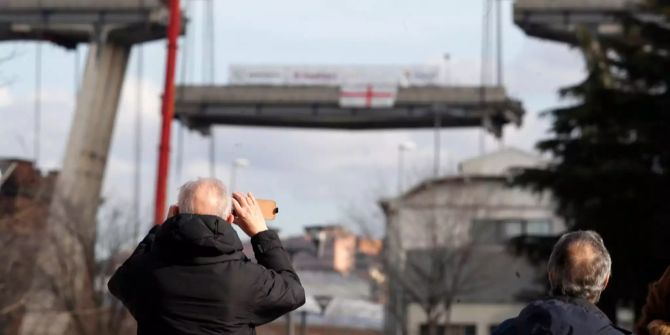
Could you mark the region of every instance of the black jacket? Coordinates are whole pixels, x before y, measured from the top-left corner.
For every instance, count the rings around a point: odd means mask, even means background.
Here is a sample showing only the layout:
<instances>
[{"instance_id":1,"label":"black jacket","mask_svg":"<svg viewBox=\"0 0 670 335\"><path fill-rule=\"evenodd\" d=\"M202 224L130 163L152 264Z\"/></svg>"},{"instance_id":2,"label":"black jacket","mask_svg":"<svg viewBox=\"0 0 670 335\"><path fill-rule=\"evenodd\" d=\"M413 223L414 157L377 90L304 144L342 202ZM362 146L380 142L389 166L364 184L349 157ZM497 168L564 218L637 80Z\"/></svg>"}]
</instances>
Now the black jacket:
<instances>
[{"instance_id":1,"label":"black jacket","mask_svg":"<svg viewBox=\"0 0 670 335\"><path fill-rule=\"evenodd\" d=\"M276 233L271 231L261 232L250 239L258 264L252 263L242 252L242 244L232 226L220 217L204 215L181 214L167 220L163 225L154 227L129 259L117 270L108 283L109 290L123 302L137 321L139 335L202 334L254 334L256 326L269 322L305 303L304 291L298 277L292 267L288 253L284 250Z\"/></svg>"},{"instance_id":2,"label":"black jacket","mask_svg":"<svg viewBox=\"0 0 670 335\"><path fill-rule=\"evenodd\" d=\"M505 321L496 328L492 335L612 335L631 334L630 332L615 326L602 311L586 300L566 297L557 297L549 299L536 301L530 304L521 311L518 317Z\"/></svg>"}]
</instances>

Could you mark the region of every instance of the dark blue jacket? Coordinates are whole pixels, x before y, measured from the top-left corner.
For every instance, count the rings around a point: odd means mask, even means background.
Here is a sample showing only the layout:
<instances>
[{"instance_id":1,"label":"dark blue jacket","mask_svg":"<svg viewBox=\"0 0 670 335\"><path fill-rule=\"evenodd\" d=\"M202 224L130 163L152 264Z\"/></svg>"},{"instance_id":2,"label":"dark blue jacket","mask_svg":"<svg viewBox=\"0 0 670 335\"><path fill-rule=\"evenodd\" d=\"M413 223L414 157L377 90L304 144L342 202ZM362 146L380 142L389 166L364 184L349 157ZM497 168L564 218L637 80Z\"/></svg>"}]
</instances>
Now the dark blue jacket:
<instances>
[{"instance_id":1,"label":"dark blue jacket","mask_svg":"<svg viewBox=\"0 0 670 335\"><path fill-rule=\"evenodd\" d=\"M516 318L509 319L500 324L493 333L493 335L611 335L632 334L630 332L615 326L602 311L586 300L563 297L556 297L545 300L540 300L533 302L523 309Z\"/></svg>"}]
</instances>

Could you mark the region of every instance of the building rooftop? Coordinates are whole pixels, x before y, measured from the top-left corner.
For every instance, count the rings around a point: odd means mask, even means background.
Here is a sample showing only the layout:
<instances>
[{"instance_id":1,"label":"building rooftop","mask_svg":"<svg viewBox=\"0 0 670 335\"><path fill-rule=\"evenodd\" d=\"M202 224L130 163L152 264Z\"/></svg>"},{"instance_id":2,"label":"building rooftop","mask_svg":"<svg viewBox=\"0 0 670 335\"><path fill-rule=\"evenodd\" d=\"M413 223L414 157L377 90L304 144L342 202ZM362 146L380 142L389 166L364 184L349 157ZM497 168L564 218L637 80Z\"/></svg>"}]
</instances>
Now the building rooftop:
<instances>
[{"instance_id":1,"label":"building rooftop","mask_svg":"<svg viewBox=\"0 0 670 335\"><path fill-rule=\"evenodd\" d=\"M298 309L297 312L306 311L308 315L308 323L312 324L371 329L381 329L383 316L383 305L370 301L370 285L367 279L354 275L345 275L335 272L313 271L299 271L298 274L305 289L306 299L305 305ZM323 315L315 297L326 296L332 298Z\"/></svg>"},{"instance_id":2,"label":"building rooftop","mask_svg":"<svg viewBox=\"0 0 670 335\"><path fill-rule=\"evenodd\" d=\"M477 182L504 182L508 180L517 168L537 167L547 163L538 156L515 148L505 148L500 150L465 160L459 164L459 173L457 174L443 176L436 179L427 179L422 181L409 189L399 197L383 199L379 202L384 207L388 206L391 202L409 198L412 196L430 189L450 184L459 184Z\"/></svg>"},{"instance_id":3,"label":"building rooftop","mask_svg":"<svg viewBox=\"0 0 670 335\"><path fill-rule=\"evenodd\" d=\"M370 285L366 278L360 277L354 274L346 275L332 271L299 271L299 276L307 294L312 296L323 295L342 298L369 300L370 296Z\"/></svg>"},{"instance_id":4,"label":"building rooftop","mask_svg":"<svg viewBox=\"0 0 670 335\"><path fill-rule=\"evenodd\" d=\"M459 172L464 175L495 176L505 176L509 174L512 169L520 168L535 167L541 166L544 162L540 157L534 154L523 151L519 149L508 147L500 150L465 160L459 164Z\"/></svg>"},{"instance_id":5,"label":"building rooftop","mask_svg":"<svg viewBox=\"0 0 670 335\"><path fill-rule=\"evenodd\" d=\"M305 304L296 311L299 313L306 310L307 314L307 323L310 325L320 325L361 329L370 329L381 330L383 319L383 305L359 299L355 299L336 297L333 298L326 308L324 314L321 314L321 309L313 296L307 295Z\"/></svg>"}]
</instances>

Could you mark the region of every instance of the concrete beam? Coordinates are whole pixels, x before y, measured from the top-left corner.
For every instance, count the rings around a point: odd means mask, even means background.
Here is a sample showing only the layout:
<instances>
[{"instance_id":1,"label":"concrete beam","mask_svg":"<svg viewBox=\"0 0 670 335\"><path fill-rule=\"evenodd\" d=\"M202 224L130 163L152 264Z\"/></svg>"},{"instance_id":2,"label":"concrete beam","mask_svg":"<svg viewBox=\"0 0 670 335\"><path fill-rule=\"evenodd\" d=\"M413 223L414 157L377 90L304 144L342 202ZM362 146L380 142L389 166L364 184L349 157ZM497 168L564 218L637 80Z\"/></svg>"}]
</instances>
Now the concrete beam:
<instances>
[{"instance_id":1,"label":"concrete beam","mask_svg":"<svg viewBox=\"0 0 670 335\"><path fill-rule=\"evenodd\" d=\"M605 12L619 10L625 10L629 8L633 5L639 4L641 0L559 0L517 0L514 4L515 8L527 10L558 11L562 12L567 11L582 11Z\"/></svg>"},{"instance_id":2,"label":"concrete beam","mask_svg":"<svg viewBox=\"0 0 670 335\"><path fill-rule=\"evenodd\" d=\"M126 44L130 45L164 38L167 26L168 16L168 10L160 0L5 0L0 2L0 41L15 40L40 40L49 41L70 49L80 43L96 42L101 43L108 41L120 44Z\"/></svg>"},{"instance_id":3,"label":"concrete beam","mask_svg":"<svg viewBox=\"0 0 670 335\"><path fill-rule=\"evenodd\" d=\"M160 0L3 0L0 4L0 8L11 9L34 9L38 8L53 9L71 9L75 10L88 9L126 9L153 8L165 5L164 1Z\"/></svg>"},{"instance_id":4,"label":"concrete beam","mask_svg":"<svg viewBox=\"0 0 670 335\"><path fill-rule=\"evenodd\" d=\"M116 117L120 96L128 61L130 50L129 46L108 43L104 45L91 45L88 53L88 57L74 116L70 131L65 153L62 170L57 181L56 198L61 197L66 199L84 209L81 214L85 225L80 232L86 231L87 240L95 238L95 214L101 199L90 195L99 195L101 188Z\"/></svg>"},{"instance_id":5,"label":"concrete beam","mask_svg":"<svg viewBox=\"0 0 670 335\"><path fill-rule=\"evenodd\" d=\"M86 67L68 140L62 169L57 179L50 209L46 237L38 257L38 273L45 275L36 277L27 304L28 315L47 315L49 311L66 311L87 310L95 307L92 287L95 262L93 258L96 239L97 210L102 201L100 195L124 77L130 52L130 46L107 43L103 45L92 45L89 50ZM71 313L68 320L80 334L94 334L94 320L86 314L83 318L77 313ZM21 334L32 334L32 324L22 324ZM23 320L36 319L27 317Z\"/></svg>"},{"instance_id":6,"label":"concrete beam","mask_svg":"<svg viewBox=\"0 0 670 335\"><path fill-rule=\"evenodd\" d=\"M338 104L341 89L335 86L281 86L230 85L226 86L177 86L177 102L193 103L197 102L226 104L245 103L286 104L319 103ZM421 104L444 103L455 105L470 104L479 104L482 100L482 95L485 102L495 103L508 101L505 89L501 87L486 87L482 88L469 86L426 86L424 87L401 87L398 91L397 104Z\"/></svg>"},{"instance_id":7,"label":"concrete beam","mask_svg":"<svg viewBox=\"0 0 670 335\"><path fill-rule=\"evenodd\" d=\"M434 126L435 115L440 114L442 127L468 127L487 126L494 134L499 135L503 124L510 123L520 124L524 110L519 102L508 97L503 87L415 87L399 88L395 105L391 108L376 109L356 108L343 108L339 106L339 88L328 86L245 86L212 87L204 86L181 86L177 88L177 96L175 117L191 128L207 134L211 125L224 124L254 126L353 129L425 128Z\"/></svg>"},{"instance_id":8,"label":"concrete beam","mask_svg":"<svg viewBox=\"0 0 670 335\"><path fill-rule=\"evenodd\" d=\"M623 13L635 11L642 0L562 0L558 1L552 0L517 0L514 4L514 21L528 35L539 38L573 44L577 44L576 31L578 27L583 26L603 37L610 38L618 36L622 32L617 16Z\"/></svg>"}]
</instances>

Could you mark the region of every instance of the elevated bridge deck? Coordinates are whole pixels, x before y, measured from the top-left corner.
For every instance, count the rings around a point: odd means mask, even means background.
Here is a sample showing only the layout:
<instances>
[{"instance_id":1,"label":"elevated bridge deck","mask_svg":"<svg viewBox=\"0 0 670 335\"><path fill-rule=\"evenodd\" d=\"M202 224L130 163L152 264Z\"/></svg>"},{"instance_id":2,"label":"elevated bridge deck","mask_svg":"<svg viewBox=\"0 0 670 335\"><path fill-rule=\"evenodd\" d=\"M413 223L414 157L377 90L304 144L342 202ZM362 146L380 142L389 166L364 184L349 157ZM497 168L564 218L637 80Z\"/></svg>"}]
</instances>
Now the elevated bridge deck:
<instances>
[{"instance_id":1,"label":"elevated bridge deck","mask_svg":"<svg viewBox=\"0 0 670 335\"><path fill-rule=\"evenodd\" d=\"M514 22L530 36L572 44L576 43L576 30L578 26L583 26L603 36L614 37L621 33L621 27L616 19L617 15L635 10L642 0L516 0L514 4Z\"/></svg>"},{"instance_id":2,"label":"elevated bridge deck","mask_svg":"<svg viewBox=\"0 0 670 335\"><path fill-rule=\"evenodd\" d=\"M166 33L168 16L168 11L163 1L158 0L0 0L0 41L21 40L47 40L70 49L80 43L88 43L97 39L102 39L125 45L129 45L164 38Z\"/></svg>"},{"instance_id":3,"label":"elevated bridge deck","mask_svg":"<svg viewBox=\"0 0 670 335\"><path fill-rule=\"evenodd\" d=\"M485 125L493 134L500 135L503 124L511 123L520 124L524 111L520 102L508 97L503 87L440 87L436 86L399 88L394 106L389 108L344 108L339 105L340 89L334 86L260 86L241 85L237 86L178 86L175 117L192 129L207 133L211 125L220 124L255 126L345 129L382 129L434 127L437 113L440 117L441 127L472 127Z\"/></svg>"}]
</instances>

